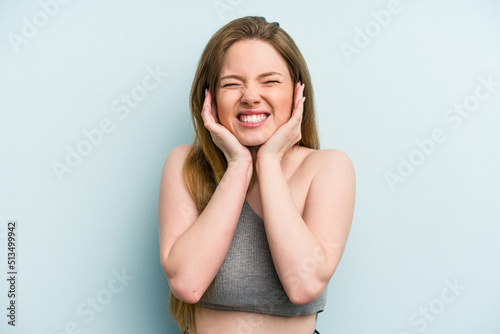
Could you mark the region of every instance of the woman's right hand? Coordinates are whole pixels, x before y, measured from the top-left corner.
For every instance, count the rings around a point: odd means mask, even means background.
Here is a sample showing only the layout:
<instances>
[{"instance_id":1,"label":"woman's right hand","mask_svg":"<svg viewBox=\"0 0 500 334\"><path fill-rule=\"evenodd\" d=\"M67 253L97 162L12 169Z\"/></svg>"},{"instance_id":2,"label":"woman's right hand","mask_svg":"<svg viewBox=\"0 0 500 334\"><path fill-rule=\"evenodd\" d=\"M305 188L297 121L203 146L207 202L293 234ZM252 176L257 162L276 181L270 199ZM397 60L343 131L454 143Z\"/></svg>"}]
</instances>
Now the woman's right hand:
<instances>
[{"instance_id":1,"label":"woman's right hand","mask_svg":"<svg viewBox=\"0 0 500 334\"><path fill-rule=\"evenodd\" d=\"M229 130L219 123L215 103L212 99L211 93L206 88L205 93L205 98L203 106L202 115L204 125L210 132L213 141L216 145L224 154L229 165L230 163L237 162L252 162L252 157L248 148L241 144L239 141Z\"/></svg>"}]
</instances>

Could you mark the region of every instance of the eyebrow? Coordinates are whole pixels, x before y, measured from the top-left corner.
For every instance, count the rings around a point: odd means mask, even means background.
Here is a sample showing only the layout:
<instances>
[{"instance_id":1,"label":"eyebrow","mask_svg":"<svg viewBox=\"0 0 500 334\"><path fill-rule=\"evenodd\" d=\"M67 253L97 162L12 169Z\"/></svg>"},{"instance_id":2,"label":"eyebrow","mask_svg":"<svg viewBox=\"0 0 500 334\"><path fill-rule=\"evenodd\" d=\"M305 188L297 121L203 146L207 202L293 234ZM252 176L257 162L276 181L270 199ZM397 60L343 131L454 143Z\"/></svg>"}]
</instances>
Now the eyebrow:
<instances>
[{"instance_id":1,"label":"eyebrow","mask_svg":"<svg viewBox=\"0 0 500 334\"><path fill-rule=\"evenodd\" d=\"M284 76L280 73L271 71L273 72L266 72L259 75L258 76L257 78L260 79L268 76L277 75ZM243 77L242 77L238 75L226 75L228 76L221 77L219 80L221 81L225 79L229 79L231 78L238 79L243 81Z\"/></svg>"}]
</instances>

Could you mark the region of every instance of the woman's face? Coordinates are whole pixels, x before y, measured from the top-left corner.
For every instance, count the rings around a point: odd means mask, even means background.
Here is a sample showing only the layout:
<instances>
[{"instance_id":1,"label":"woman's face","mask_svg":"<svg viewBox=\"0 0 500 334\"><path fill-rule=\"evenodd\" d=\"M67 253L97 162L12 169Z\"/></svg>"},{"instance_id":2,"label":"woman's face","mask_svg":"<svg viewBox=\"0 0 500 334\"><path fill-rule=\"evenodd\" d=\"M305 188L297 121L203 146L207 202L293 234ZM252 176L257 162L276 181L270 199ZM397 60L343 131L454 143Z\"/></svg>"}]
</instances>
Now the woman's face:
<instances>
[{"instance_id":1,"label":"woman's face","mask_svg":"<svg viewBox=\"0 0 500 334\"><path fill-rule=\"evenodd\" d=\"M235 43L226 51L215 96L218 116L220 123L225 127L245 146L257 146L266 142L278 128L290 119L293 103L294 84L291 79L286 63L278 52L268 43L257 40L244 40Z\"/></svg>"}]
</instances>

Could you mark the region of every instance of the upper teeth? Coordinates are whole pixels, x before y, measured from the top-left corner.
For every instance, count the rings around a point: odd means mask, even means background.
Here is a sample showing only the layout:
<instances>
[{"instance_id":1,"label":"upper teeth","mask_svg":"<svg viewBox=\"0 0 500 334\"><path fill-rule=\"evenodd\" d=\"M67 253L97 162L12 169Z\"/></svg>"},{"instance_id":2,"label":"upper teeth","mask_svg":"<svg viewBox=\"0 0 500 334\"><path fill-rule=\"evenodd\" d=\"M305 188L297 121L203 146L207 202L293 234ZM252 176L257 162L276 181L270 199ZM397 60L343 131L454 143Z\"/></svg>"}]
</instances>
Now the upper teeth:
<instances>
[{"instance_id":1,"label":"upper teeth","mask_svg":"<svg viewBox=\"0 0 500 334\"><path fill-rule=\"evenodd\" d=\"M262 121L266 119L269 116L266 114L256 114L252 115L241 115L239 116L239 120L246 123L257 123Z\"/></svg>"}]
</instances>

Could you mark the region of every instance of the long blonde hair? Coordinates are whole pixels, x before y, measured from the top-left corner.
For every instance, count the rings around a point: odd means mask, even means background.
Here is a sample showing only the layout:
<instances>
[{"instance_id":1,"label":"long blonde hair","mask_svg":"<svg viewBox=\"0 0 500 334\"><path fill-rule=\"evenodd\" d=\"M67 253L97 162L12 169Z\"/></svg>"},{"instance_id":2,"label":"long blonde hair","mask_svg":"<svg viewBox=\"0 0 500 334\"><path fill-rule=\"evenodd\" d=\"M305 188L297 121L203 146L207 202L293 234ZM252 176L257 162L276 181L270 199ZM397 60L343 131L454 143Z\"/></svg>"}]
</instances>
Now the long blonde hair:
<instances>
[{"instance_id":1,"label":"long blonde hair","mask_svg":"<svg viewBox=\"0 0 500 334\"><path fill-rule=\"evenodd\" d=\"M273 46L284 59L288 67L292 82L296 83L300 81L305 84L304 96L306 96L301 127L302 137L297 145L315 149L319 149L319 141L315 121L312 83L306 63L298 48L290 36L281 28L277 22L268 23L264 17L248 16L231 21L215 33L209 41L201 56L191 89L190 98L191 117L195 131L195 138L193 144L184 164L184 176L191 194L201 214L227 169L227 162L223 153L212 141L210 133L205 127L201 116L201 112L204 99L204 91L207 87L214 97L224 56L229 47L238 41L255 39L266 42ZM177 299L170 291L170 312L174 320L183 332L189 326L190 333L196 333L195 316L195 309L199 304L189 304Z\"/></svg>"}]
</instances>

